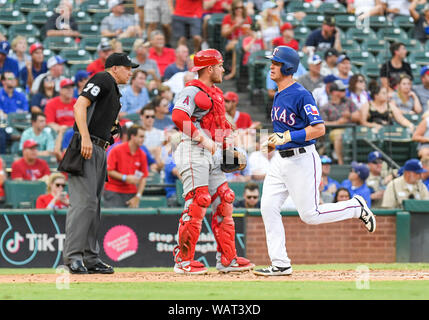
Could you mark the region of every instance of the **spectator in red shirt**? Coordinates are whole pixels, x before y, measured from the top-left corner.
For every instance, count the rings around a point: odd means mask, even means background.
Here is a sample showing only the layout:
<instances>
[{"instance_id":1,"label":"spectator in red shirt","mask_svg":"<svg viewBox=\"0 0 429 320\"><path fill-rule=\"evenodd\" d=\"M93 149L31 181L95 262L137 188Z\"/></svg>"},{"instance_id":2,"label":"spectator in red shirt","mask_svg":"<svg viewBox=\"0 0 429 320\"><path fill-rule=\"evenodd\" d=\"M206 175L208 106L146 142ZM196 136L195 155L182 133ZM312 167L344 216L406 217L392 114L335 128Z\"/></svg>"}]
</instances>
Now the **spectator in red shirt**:
<instances>
[{"instance_id":1,"label":"spectator in red shirt","mask_svg":"<svg viewBox=\"0 0 429 320\"><path fill-rule=\"evenodd\" d=\"M255 126L252 121L251 117L248 113L237 111L237 107L239 99L238 95L235 92L229 91L224 94L225 105L225 109L228 114L233 119L237 129L245 129L252 128ZM258 122L256 125L260 123Z\"/></svg>"},{"instance_id":2,"label":"spectator in red shirt","mask_svg":"<svg viewBox=\"0 0 429 320\"><path fill-rule=\"evenodd\" d=\"M201 36L203 8L203 0L176 0L176 4L172 19L173 36L175 41L178 41L179 44L187 45L187 38L186 29L189 28L190 36L193 40L194 48L195 53L199 51L201 46L202 38Z\"/></svg>"},{"instance_id":3,"label":"spectator in red shirt","mask_svg":"<svg viewBox=\"0 0 429 320\"><path fill-rule=\"evenodd\" d=\"M36 209L66 209L69 205L69 198L65 190L66 182L64 175L61 173L54 173L49 176L47 187L47 193L39 196L36 202Z\"/></svg>"},{"instance_id":4,"label":"spectator in red shirt","mask_svg":"<svg viewBox=\"0 0 429 320\"><path fill-rule=\"evenodd\" d=\"M23 147L23 157L17 160L12 163L12 169L11 176L12 180L26 180L30 181L41 180L45 181L50 174L50 170L48 165L46 161L38 158L37 142L31 139L24 142Z\"/></svg>"},{"instance_id":5,"label":"spectator in red shirt","mask_svg":"<svg viewBox=\"0 0 429 320\"><path fill-rule=\"evenodd\" d=\"M249 59L251 54L258 51L266 49L260 31L254 31L250 33L250 35L244 38L242 44L243 49L244 53L243 58L243 62L242 60L243 65L247 65Z\"/></svg>"},{"instance_id":6,"label":"spectator in red shirt","mask_svg":"<svg viewBox=\"0 0 429 320\"><path fill-rule=\"evenodd\" d=\"M148 58L156 61L158 66L161 77L163 77L165 70L167 66L175 62L176 58L176 54L174 49L165 47L165 38L162 32L158 30L154 30L150 35L150 39L151 47L149 50L149 54Z\"/></svg>"},{"instance_id":7,"label":"spectator in red shirt","mask_svg":"<svg viewBox=\"0 0 429 320\"><path fill-rule=\"evenodd\" d=\"M273 39L273 47L282 46L288 46L292 48L297 51L299 50L299 45L298 41L294 39L294 33L292 24L288 22L286 22L281 26L280 31L282 36L277 38Z\"/></svg>"},{"instance_id":8,"label":"spectator in red shirt","mask_svg":"<svg viewBox=\"0 0 429 320\"><path fill-rule=\"evenodd\" d=\"M108 156L107 161L108 181L105 185L104 198L104 207L123 207L138 208L140 200L146 184L146 177L148 176L147 161L146 154L140 149L144 141L145 133L144 128L134 125L128 129L128 134L129 140L111 149Z\"/></svg>"},{"instance_id":9,"label":"spectator in red shirt","mask_svg":"<svg viewBox=\"0 0 429 320\"><path fill-rule=\"evenodd\" d=\"M0 201L3 201L5 198L5 194L3 185L7 178L7 175L5 169L5 165L2 158L0 158Z\"/></svg>"},{"instance_id":10,"label":"spectator in red shirt","mask_svg":"<svg viewBox=\"0 0 429 320\"><path fill-rule=\"evenodd\" d=\"M60 95L48 101L45 108L46 120L48 125L57 132L59 131L60 127L69 127L73 126L74 122L74 105L77 99L74 96L74 82L70 79L63 79L60 84Z\"/></svg>"},{"instance_id":11,"label":"spectator in red shirt","mask_svg":"<svg viewBox=\"0 0 429 320\"><path fill-rule=\"evenodd\" d=\"M231 8L231 13L226 15L225 16L222 22L221 29L221 36L229 40L226 45L226 51L232 51L232 59L231 72L223 78L227 80L231 79L235 77L236 69L236 56L235 47L240 37L250 35L251 29L252 19L248 16L242 0L233 0Z\"/></svg>"},{"instance_id":12,"label":"spectator in red shirt","mask_svg":"<svg viewBox=\"0 0 429 320\"><path fill-rule=\"evenodd\" d=\"M89 77L91 77L95 74L99 72L101 72L105 70L105 62L108 56L112 54L113 53L113 49L110 42L107 40L102 40L98 46L97 48L98 56L100 57L88 65L86 70L90 73Z\"/></svg>"}]
</instances>

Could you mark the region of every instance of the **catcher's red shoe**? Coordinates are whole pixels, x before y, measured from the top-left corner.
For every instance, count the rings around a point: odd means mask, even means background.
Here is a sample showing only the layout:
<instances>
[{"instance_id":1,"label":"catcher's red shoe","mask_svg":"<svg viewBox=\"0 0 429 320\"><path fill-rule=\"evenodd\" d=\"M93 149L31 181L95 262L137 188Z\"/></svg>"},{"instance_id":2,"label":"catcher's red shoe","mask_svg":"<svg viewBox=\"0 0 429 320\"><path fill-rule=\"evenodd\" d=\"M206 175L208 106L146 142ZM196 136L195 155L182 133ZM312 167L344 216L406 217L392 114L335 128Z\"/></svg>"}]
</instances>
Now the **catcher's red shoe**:
<instances>
[{"instance_id":1,"label":"catcher's red shoe","mask_svg":"<svg viewBox=\"0 0 429 320\"><path fill-rule=\"evenodd\" d=\"M195 275L201 274L205 274L209 271L208 270L203 264L197 261L194 260L180 263L176 263L174 267L174 271L179 274L197 274Z\"/></svg>"},{"instance_id":2,"label":"catcher's red shoe","mask_svg":"<svg viewBox=\"0 0 429 320\"><path fill-rule=\"evenodd\" d=\"M230 272L242 272L246 271L251 270L256 266L247 259L242 257L237 257L227 266L225 266L218 260L216 267L219 272L227 273Z\"/></svg>"}]
</instances>

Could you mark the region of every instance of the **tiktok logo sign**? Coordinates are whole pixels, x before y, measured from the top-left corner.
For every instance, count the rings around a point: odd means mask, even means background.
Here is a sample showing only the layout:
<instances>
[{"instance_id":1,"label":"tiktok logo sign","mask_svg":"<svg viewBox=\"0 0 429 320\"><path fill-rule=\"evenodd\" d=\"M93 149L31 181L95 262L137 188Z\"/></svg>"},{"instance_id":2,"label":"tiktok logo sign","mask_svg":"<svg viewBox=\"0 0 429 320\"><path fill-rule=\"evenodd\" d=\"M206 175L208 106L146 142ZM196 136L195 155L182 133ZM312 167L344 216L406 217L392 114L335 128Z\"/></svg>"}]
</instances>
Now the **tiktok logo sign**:
<instances>
[{"instance_id":1,"label":"tiktok logo sign","mask_svg":"<svg viewBox=\"0 0 429 320\"><path fill-rule=\"evenodd\" d=\"M14 237L6 241L6 249L11 253L15 253L19 251L20 247L20 243L24 241L24 239L20 234L19 232L14 232Z\"/></svg>"}]
</instances>

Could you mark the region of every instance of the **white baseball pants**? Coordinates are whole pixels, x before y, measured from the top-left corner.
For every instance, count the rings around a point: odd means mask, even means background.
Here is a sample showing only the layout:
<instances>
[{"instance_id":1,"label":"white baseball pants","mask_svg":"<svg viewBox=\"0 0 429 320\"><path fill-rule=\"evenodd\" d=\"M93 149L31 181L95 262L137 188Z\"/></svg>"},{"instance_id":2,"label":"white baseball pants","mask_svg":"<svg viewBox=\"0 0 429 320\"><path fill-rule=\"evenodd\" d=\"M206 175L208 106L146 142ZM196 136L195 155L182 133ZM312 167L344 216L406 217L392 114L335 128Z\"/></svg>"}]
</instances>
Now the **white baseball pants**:
<instances>
[{"instance_id":1,"label":"white baseball pants","mask_svg":"<svg viewBox=\"0 0 429 320\"><path fill-rule=\"evenodd\" d=\"M264 181L261 203L261 213L265 227L268 252L273 266L282 267L289 267L291 262L287 255L285 233L284 227L282 222L281 207L289 195L291 196L299 214L301 220L308 224L316 224L329 223L354 218L359 218L361 213L361 207L357 200L353 199L346 201L319 205L319 186L321 182L321 161L318 153L313 145L305 147L307 153L297 154L290 157L282 158L277 151L270 165L270 167Z\"/></svg>"}]
</instances>

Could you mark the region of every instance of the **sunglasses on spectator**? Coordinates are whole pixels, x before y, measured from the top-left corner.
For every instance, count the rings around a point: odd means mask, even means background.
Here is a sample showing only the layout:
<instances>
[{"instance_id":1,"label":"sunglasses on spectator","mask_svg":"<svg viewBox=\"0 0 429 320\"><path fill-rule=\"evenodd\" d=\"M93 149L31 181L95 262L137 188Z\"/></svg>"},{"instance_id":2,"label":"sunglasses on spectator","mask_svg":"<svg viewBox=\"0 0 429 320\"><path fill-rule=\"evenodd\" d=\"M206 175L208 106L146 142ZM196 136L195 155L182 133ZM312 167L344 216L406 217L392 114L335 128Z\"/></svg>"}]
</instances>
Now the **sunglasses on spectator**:
<instances>
[{"instance_id":1,"label":"sunglasses on spectator","mask_svg":"<svg viewBox=\"0 0 429 320\"><path fill-rule=\"evenodd\" d=\"M240 9L244 9L244 7L242 6L238 6L240 7L235 7L235 10Z\"/></svg>"},{"instance_id":2,"label":"sunglasses on spectator","mask_svg":"<svg viewBox=\"0 0 429 320\"><path fill-rule=\"evenodd\" d=\"M259 197L257 196L246 196L247 199L256 199Z\"/></svg>"},{"instance_id":3,"label":"sunglasses on spectator","mask_svg":"<svg viewBox=\"0 0 429 320\"><path fill-rule=\"evenodd\" d=\"M359 79L358 82L364 83L366 81L363 79Z\"/></svg>"},{"instance_id":4,"label":"sunglasses on spectator","mask_svg":"<svg viewBox=\"0 0 429 320\"><path fill-rule=\"evenodd\" d=\"M154 115L150 116L147 116L146 114L145 118L150 118L154 119L156 117Z\"/></svg>"},{"instance_id":5,"label":"sunglasses on spectator","mask_svg":"<svg viewBox=\"0 0 429 320\"><path fill-rule=\"evenodd\" d=\"M59 183L55 183L56 188L57 187L60 187L65 188L66 185L64 184Z\"/></svg>"},{"instance_id":6,"label":"sunglasses on spectator","mask_svg":"<svg viewBox=\"0 0 429 320\"><path fill-rule=\"evenodd\" d=\"M15 77L5 77L5 80L15 80Z\"/></svg>"}]
</instances>

